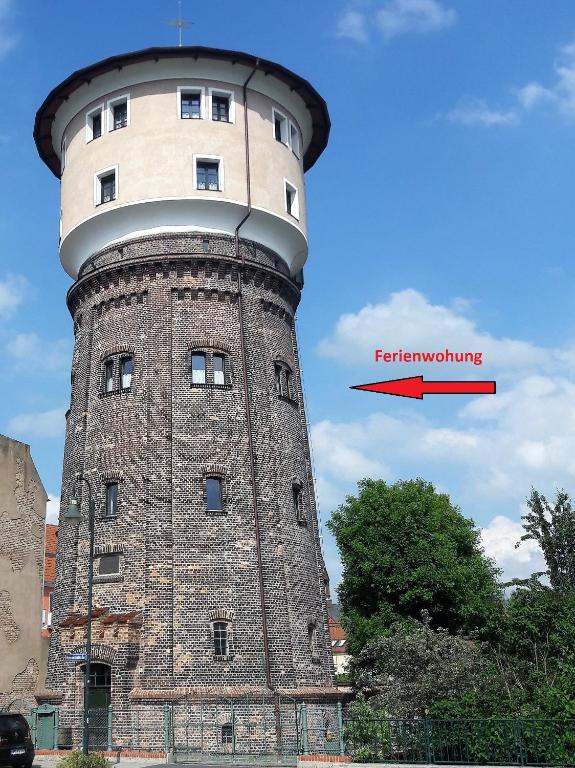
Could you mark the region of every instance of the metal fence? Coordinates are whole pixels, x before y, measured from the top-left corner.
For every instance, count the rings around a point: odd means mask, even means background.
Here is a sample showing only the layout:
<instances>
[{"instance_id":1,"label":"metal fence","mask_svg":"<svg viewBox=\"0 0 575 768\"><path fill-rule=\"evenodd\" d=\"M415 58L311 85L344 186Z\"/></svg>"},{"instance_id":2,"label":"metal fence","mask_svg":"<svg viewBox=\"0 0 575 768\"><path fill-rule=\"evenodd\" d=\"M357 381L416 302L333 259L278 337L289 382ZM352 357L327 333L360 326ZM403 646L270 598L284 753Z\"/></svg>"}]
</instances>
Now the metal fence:
<instances>
[{"instance_id":1,"label":"metal fence","mask_svg":"<svg viewBox=\"0 0 575 768\"><path fill-rule=\"evenodd\" d=\"M298 755L345 755L356 762L542 766L575 766L575 720L509 719L391 719L383 717L349 717L341 703L298 702L287 698L263 701L248 699L201 701L184 699L171 703L127 704L123 707L108 707L91 710L89 714L89 744L93 751L147 751L170 754L175 762L231 762L235 761L295 763ZM83 732L83 711L43 705L24 713L29 720L36 749L73 749L81 746Z\"/></svg>"},{"instance_id":2,"label":"metal fence","mask_svg":"<svg viewBox=\"0 0 575 768\"><path fill-rule=\"evenodd\" d=\"M344 726L345 751L357 762L430 763L435 764L555 766L575 766L575 720L505 719L462 719L458 720L359 718L346 720Z\"/></svg>"},{"instance_id":3,"label":"metal fence","mask_svg":"<svg viewBox=\"0 0 575 768\"><path fill-rule=\"evenodd\" d=\"M297 754L343 754L343 705L334 703L298 702L288 697L260 700L250 697L200 701L196 699L184 699L171 703L130 704L90 709L88 721L90 748L95 751L139 751L169 753L182 762L200 762L207 756L224 762L237 757L261 757L265 755L282 762L294 762ZM36 749L75 749L82 745L84 718L83 710L62 706L42 705L25 714L31 726Z\"/></svg>"}]
</instances>

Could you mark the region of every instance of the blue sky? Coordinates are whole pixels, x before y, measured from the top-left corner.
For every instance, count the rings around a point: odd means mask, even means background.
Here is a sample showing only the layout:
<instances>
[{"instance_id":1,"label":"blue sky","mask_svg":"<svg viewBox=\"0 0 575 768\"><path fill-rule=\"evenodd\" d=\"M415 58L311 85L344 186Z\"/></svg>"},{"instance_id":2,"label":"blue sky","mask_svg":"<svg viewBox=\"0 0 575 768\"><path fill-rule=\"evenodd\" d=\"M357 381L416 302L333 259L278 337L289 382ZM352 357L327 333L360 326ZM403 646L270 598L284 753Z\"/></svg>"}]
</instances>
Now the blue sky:
<instances>
[{"instance_id":1,"label":"blue sky","mask_svg":"<svg viewBox=\"0 0 575 768\"><path fill-rule=\"evenodd\" d=\"M522 505L532 485L551 496L559 486L575 493L575 292L573 190L575 173L575 4L570 0L542 3L535 0L293 0L282 9L276 2L184 1L184 16L196 23L185 33L185 42L247 51L282 63L310 80L328 101L333 124L330 145L307 179L311 246L298 322L321 514L324 521L363 475L393 479L421 476L434 482L483 528L485 547L512 577L540 568L540 556L534 545L515 550ZM59 489L72 331L64 297L70 282L57 261L59 185L37 157L31 136L35 111L49 90L73 70L115 53L175 42L175 32L163 22L176 14L177 3L165 0L102 0L96 3L0 1L0 69L5 105L0 115L0 155L4 172L0 226L0 431L29 443L48 492L55 498ZM429 397L420 402L350 391L349 385L423 373L428 378L497 378L498 394L492 397ZM373 364L373 349L482 351L482 367ZM335 546L326 534L325 554L334 583L340 573Z\"/></svg>"}]
</instances>

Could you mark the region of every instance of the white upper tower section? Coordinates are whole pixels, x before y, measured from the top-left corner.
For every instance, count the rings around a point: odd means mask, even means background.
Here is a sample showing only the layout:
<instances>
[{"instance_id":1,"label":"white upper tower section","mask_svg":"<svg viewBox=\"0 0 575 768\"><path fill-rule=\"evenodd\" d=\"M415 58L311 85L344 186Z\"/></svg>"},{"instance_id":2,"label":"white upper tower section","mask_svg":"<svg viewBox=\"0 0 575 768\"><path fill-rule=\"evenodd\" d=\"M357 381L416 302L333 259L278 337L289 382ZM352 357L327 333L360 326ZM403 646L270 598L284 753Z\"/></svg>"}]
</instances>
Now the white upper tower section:
<instances>
[{"instance_id":1,"label":"white upper tower section","mask_svg":"<svg viewBox=\"0 0 575 768\"><path fill-rule=\"evenodd\" d=\"M244 219L240 234L272 249L284 259L293 275L302 267L307 255L307 238L304 173L317 159L327 143L330 125L326 104L309 83L279 65L243 53L200 47L157 48L116 56L76 72L52 91L37 113L34 136L41 157L61 181L61 218L60 257L65 270L74 278L89 256L109 245L150 233L196 231L233 234Z\"/></svg>"}]
</instances>

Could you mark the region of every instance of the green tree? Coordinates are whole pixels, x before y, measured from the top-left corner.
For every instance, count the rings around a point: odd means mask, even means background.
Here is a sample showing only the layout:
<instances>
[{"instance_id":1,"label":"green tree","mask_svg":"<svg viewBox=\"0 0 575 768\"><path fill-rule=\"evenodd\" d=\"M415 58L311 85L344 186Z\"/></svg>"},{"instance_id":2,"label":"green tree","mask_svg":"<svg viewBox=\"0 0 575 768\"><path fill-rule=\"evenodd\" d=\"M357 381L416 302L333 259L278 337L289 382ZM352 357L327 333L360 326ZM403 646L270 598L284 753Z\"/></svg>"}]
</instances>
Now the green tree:
<instances>
[{"instance_id":1,"label":"green tree","mask_svg":"<svg viewBox=\"0 0 575 768\"><path fill-rule=\"evenodd\" d=\"M461 696L482 686L487 667L487 663L478 644L460 636L451 635L444 629L433 630L429 625L429 617L424 614L423 621L413 625L395 624L389 635L370 640L352 664L356 688L370 697L370 703L384 707L391 718L426 717L437 699L448 699Z\"/></svg>"},{"instance_id":2,"label":"green tree","mask_svg":"<svg viewBox=\"0 0 575 768\"><path fill-rule=\"evenodd\" d=\"M522 517L525 534L521 537L521 541L534 540L538 542L544 555L547 566L546 574L549 578L552 588L560 590L575 589L575 511L572 505L568 494L563 491L558 491L555 503L552 507L545 497L534 489L527 501L529 512Z\"/></svg>"},{"instance_id":3,"label":"green tree","mask_svg":"<svg viewBox=\"0 0 575 768\"><path fill-rule=\"evenodd\" d=\"M424 609L428 612L432 627L443 627L452 633L478 630L487 635L502 608L502 594L497 582L498 570L482 551L478 529L450 501L447 495L437 493L431 484L420 479L389 484L381 480L364 479L359 483L357 496L349 496L333 515L328 525L336 539L344 566L343 579L338 591L351 654L357 655L371 639L388 633L395 622L418 621Z\"/></svg>"},{"instance_id":4,"label":"green tree","mask_svg":"<svg viewBox=\"0 0 575 768\"><path fill-rule=\"evenodd\" d=\"M575 591L561 592L541 584L535 580L515 590L506 602L505 609L501 617L498 637L492 637L484 648L485 666L482 684L450 698L438 698L430 708L436 717L472 717L515 716L543 718L575 718Z\"/></svg>"}]
</instances>

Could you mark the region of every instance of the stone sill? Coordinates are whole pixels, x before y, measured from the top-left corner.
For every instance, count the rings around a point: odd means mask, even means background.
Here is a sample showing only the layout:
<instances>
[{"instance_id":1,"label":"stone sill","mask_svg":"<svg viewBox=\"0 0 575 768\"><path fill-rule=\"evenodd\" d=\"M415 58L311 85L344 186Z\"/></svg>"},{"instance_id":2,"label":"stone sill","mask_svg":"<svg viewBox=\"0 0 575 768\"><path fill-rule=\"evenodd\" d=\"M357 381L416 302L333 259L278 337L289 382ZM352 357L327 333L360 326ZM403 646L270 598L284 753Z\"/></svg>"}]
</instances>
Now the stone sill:
<instances>
[{"instance_id":1,"label":"stone sill","mask_svg":"<svg viewBox=\"0 0 575 768\"><path fill-rule=\"evenodd\" d=\"M93 578L93 583L95 584L116 583L123 582L124 578L122 574L107 574L105 575L95 575Z\"/></svg>"},{"instance_id":2,"label":"stone sill","mask_svg":"<svg viewBox=\"0 0 575 768\"><path fill-rule=\"evenodd\" d=\"M189 388L196 389L221 390L229 390L233 389L233 384L229 383L224 384L200 383L191 383Z\"/></svg>"},{"instance_id":3,"label":"stone sill","mask_svg":"<svg viewBox=\"0 0 575 768\"><path fill-rule=\"evenodd\" d=\"M131 394L133 388L125 388L119 389L112 390L108 392L100 392L97 396L101 399L103 399L114 396L118 396Z\"/></svg>"},{"instance_id":4,"label":"stone sill","mask_svg":"<svg viewBox=\"0 0 575 768\"><path fill-rule=\"evenodd\" d=\"M284 395L278 394L278 399L289 404L293 406L294 408L299 409L299 405L298 401L290 397Z\"/></svg>"}]
</instances>

